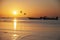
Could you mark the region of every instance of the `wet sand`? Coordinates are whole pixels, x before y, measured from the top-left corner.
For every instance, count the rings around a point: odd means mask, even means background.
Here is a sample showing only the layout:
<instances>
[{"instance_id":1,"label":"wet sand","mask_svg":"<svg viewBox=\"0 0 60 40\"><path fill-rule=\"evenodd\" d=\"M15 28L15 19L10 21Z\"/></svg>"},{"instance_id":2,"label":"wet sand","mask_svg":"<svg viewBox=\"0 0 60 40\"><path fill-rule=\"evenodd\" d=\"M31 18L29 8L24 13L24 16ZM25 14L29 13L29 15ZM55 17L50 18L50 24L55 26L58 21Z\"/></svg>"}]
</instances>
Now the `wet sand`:
<instances>
[{"instance_id":1,"label":"wet sand","mask_svg":"<svg viewBox=\"0 0 60 40\"><path fill-rule=\"evenodd\" d=\"M46 21L42 20L38 21L40 20L34 21L35 20L31 21L29 19L28 23L27 21L23 22L16 22L16 20L12 22L0 22L0 40L60 40L60 21L53 21L55 20L51 21L53 20L49 21L44 20Z\"/></svg>"}]
</instances>

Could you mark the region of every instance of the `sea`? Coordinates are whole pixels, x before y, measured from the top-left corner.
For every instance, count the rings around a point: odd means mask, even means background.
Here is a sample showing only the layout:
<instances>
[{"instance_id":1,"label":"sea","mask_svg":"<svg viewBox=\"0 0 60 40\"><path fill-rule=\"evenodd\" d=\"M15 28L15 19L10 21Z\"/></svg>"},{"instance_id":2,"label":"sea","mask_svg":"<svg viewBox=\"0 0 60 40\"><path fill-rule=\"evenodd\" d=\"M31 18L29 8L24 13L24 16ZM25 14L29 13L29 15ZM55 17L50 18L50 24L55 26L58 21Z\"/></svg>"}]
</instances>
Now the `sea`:
<instances>
[{"instance_id":1,"label":"sea","mask_svg":"<svg viewBox=\"0 0 60 40\"><path fill-rule=\"evenodd\" d=\"M14 18L12 19L0 19L0 40L60 40L60 19L58 20L37 20L23 19L18 19Z\"/></svg>"}]
</instances>

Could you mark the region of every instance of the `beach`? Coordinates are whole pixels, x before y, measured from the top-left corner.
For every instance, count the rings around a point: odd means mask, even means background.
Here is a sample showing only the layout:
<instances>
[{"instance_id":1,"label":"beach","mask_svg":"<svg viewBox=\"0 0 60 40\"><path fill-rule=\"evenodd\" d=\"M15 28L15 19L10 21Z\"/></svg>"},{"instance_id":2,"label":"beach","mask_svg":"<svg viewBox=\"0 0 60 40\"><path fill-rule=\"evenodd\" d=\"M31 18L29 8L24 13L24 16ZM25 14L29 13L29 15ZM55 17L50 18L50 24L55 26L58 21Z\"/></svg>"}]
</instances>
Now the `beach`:
<instances>
[{"instance_id":1,"label":"beach","mask_svg":"<svg viewBox=\"0 0 60 40\"><path fill-rule=\"evenodd\" d=\"M60 20L19 20L15 19L12 21L3 21L1 22L0 20L0 40L60 40Z\"/></svg>"}]
</instances>

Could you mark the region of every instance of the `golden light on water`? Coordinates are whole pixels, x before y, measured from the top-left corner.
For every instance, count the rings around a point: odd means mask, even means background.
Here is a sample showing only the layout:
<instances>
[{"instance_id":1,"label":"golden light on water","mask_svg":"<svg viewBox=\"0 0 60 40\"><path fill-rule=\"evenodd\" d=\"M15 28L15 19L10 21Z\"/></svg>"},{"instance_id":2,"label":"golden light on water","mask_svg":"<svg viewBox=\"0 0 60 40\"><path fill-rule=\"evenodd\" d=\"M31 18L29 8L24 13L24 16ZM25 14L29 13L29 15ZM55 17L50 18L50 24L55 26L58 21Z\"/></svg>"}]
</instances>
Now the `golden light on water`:
<instances>
[{"instance_id":1,"label":"golden light on water","mask_svg":"<svg viewBox=\"0 0 60 40\"><path fill-rule=\"evenodd\" d=\"M15 34L13 36L15 37L19 35Z\"/></svg>"},{"instance_id":2,"label":"golden light on water","mask_svg":"<svg viewBox=\"0 0 60 40\"><path fill-rule=\"evenodd\" d=\"M16 26L17 22L16 17L14 20L14 30L16 30Z\"/></svg>"},{"instance_id":3,"label":"golden light on water","mask_svg":"<svg viewBox=\"0 0 60 40\"><path fill-rule=\"evenodd\" d=\"M16 40L18 36L17 34L13 34L13 36L12 34L13 40Z\"/></svg>"}]
</instances>

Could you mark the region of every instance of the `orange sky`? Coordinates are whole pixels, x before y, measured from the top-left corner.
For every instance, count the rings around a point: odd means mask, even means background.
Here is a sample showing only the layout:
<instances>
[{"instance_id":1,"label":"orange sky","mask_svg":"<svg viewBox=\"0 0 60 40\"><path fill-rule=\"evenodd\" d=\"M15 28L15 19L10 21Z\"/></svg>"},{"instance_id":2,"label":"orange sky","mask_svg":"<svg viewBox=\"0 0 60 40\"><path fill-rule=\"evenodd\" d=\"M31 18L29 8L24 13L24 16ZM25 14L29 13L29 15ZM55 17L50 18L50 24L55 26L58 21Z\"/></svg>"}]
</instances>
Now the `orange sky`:
<instances>
[{"instance_id":1,"label":"orange sky","mask_svg":"<svg viewBox=\"0 0 60 40\"><path fill-rule=\"evenodd\" d=\"M53 0L1 0L0 3L1 4L0 7L0 16L9 17L15 17L13 16L22 17L34 17L47 16L60 16L59 9L59 7L58 2L57 2ZM15 15L14 16L13 11L16 11L17 15ZM22 10L22 13L19 12ZM26 15L23 14L26 13Z\"/></svg>"}]
</instances>

